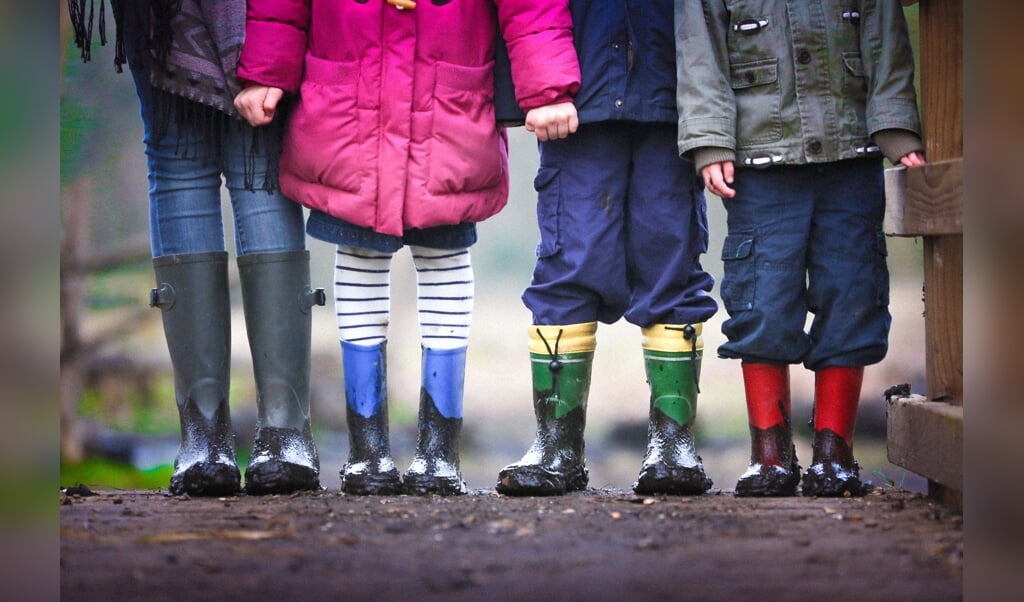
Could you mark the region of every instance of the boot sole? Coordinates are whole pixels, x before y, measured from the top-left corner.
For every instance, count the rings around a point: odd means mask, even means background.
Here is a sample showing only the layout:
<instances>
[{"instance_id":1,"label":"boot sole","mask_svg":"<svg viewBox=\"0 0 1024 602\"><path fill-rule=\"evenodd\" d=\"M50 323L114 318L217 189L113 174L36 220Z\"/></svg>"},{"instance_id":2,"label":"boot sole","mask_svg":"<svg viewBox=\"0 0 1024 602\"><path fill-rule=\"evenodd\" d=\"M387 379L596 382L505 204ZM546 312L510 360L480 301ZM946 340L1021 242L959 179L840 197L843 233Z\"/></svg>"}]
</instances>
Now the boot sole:
<instances>
[{"instance_id":1,"label":"boot sole","mask_svg":"<svg viewBox=\"0 0 1024 602\"><path fill-rule=\"evenodd\" d=\"M230 495L235 495L241 491L240 482L240 473L237 467L231 464L199 462L191 466L181 473L172 476L169 487L169 492L173 495L209 496L214 497Z\"/></svg>"},{"instance_id":2,"label":"boot sole","mask_svg":"<svg viewBox=\"0 0 1024 602\"><path fill-rule=\"evenodd\" d=\"M588 471L584 466L574 468L570 474L551 471L538 466L520 466L502 470L495 488L498 493L513 496L552 496L563 495L567 492L586 489L589 480Z\"/></svg>"},{"instance_id":3,"label":"boot sole","mask_svg":"<svg viewBox=\"0 0 1024 602\"><path fill-rule=\"evenodd\" d=\"M250 465L245 472L245 493L253 495L281 494L307 490L319 490L319 471L311 467L272 459L255 465Z\"/></svg>"}]
</instances>

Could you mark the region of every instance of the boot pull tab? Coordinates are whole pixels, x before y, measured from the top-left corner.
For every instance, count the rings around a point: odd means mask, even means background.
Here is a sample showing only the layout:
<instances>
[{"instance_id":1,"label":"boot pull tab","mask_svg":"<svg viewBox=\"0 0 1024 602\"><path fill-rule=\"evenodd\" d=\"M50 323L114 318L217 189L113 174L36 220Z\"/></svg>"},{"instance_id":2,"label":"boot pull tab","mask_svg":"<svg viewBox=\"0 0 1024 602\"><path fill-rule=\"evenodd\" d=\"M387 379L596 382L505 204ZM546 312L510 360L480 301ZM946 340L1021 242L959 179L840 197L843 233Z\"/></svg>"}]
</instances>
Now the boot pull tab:
<instances>
[{"instance_id":1,"label":"boot pull tab","mask_svg":"<svg viewBox=\"0 0 1024 602\"><path fill-rule=\"evenodd\" d=\"M149 296L149 307L158 307L165 311L170 310L173 306L175 302L175 296L173 287L167 283L162 283L156 288L151 289Z\"/></svg>"}]
</instances>

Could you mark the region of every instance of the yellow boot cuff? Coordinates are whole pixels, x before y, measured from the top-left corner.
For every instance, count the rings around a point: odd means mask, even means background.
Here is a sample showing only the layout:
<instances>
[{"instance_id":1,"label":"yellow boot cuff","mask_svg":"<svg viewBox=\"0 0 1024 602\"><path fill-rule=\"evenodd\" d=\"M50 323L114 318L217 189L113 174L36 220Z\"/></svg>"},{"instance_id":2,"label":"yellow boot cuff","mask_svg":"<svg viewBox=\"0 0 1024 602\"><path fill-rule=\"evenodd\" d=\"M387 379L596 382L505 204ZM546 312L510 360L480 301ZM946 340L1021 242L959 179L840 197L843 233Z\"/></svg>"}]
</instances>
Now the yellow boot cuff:
<instances>
[{"instance_id":1,"label":"yellow boot cuff","mask_svg":"<svg viewBox=\"0 0 1024 602\"><path fill-rule=\"evenodd\" d=\"M652 350L666 352L689 352L693 350L702 351L704 346L702 335L702 323L688 325L684 324L658 324L642 329L642 348ZM684 336L684 330L688 326L692 326L695 334L695 340L687 340Z\"/></svg>"},{"instance_id":2,"label":"yellow boot cuff","mask_svg":"<svg viewBox=\"0 0 1024 602\"><path fill-rule=\"evenodd\" d=\"M558 326L540 325L531 325L529 331L529 350L531 354L545 355L554 354L561 355L575 353L593 352L596 348L596 340L597 322L584 323Z\"/></svg>"}]
</instances>

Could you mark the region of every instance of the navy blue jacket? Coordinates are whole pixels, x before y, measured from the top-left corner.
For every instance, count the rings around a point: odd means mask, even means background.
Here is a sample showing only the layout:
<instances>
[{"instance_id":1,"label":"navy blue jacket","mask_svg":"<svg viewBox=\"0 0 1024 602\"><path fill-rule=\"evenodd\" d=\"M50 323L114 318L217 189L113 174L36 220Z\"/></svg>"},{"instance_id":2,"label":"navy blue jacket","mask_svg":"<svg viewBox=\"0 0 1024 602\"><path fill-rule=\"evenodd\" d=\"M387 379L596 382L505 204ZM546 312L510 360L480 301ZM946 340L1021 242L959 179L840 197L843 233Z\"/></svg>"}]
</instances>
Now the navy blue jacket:
<instances>
[{"instance_id":1,"label":"navy blue jacket","mask_svg":"<svg viewBox=\"0 0 1024 602\"><path fill-rule=\"evenodd\" d=\"M581 123L615 120L677 123L676 82L673 0L570 0L573 22L574 42L579 58L582 73L581 88L574 99Z\"/></svg>"},{"instance_id":2,"label":"navy blue jacket","mask_svg":"<svg viewBox=\"0 0 1024 602\"><path fill-rule=\"evenodd\" d=\"M582 75L581 88L574 99L581 123L617 120L676 123L676 81L673 0L571 0L574 42L579 58ZM499 122L509 125L521 124L522 115L515 103L511 79L508 73L507 59L499 48L496 69L496 107Z\"/></svg>"}]
</instances>

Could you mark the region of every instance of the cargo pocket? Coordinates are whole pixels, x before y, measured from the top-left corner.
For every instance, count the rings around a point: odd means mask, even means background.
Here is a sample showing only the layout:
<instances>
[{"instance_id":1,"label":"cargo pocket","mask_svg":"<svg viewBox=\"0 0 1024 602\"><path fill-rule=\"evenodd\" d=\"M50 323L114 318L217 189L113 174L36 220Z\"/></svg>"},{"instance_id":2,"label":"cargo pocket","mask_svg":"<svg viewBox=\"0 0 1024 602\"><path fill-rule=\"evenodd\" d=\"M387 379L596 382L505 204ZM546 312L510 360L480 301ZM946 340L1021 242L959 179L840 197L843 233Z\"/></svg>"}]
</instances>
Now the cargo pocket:
<instances>
[{"instance_id":1,"label":"cargo pocket","mask_svg":"<svg viewBox=\"0 0 1024 602\"><path fill-rule=\"evenodd\" d=\"M876 302L879 307L888 307L890 300L890 283L889 274L887 266L887 244L884 232L877 232L876 235L874 259L875 261L874 274L875 292Z\"/></svg>"},{"instance_id":2,"label":"cargo pocket","mask_svg":"<svg viewBox=\"0 0 1024 602\"><path fill-rule=\"evenodd\" d=\"M549 257L560 251L559 231L560 211L562 203L561 194L558 178L559 168L555 166L541 166L534 180L534 187L538 195L537 206L537 211L540 239L536 251L537 258Z\"/></svg>"},{"instance_id":3,"label":"cargo pocket","mask_svg":"<svg viewBox=\"0 0 1024 602\"><path fill-rule=\"evenodd\" d=\"M753 235L747 234L726 235L723 248L722 257L724 268L724 274L721 287L721 294L723 303L727 311L732 312L752 310L754 301L756 268L755 262L756 258L753 252L754 240Z\"/></svg>"},{"instance_id":4,"label":"cargo pocket","mask_svg":"<svg viewBox=\"0 0 1024 602\"><path fill-rule=\"evenodd\" d=\"M737 121L736 132L738 147L781 141L783 133L781 114L781 92L778 80L778 59L774 58L730 65L730 79L735 98Z\"/></svg>"}]
</instances>

